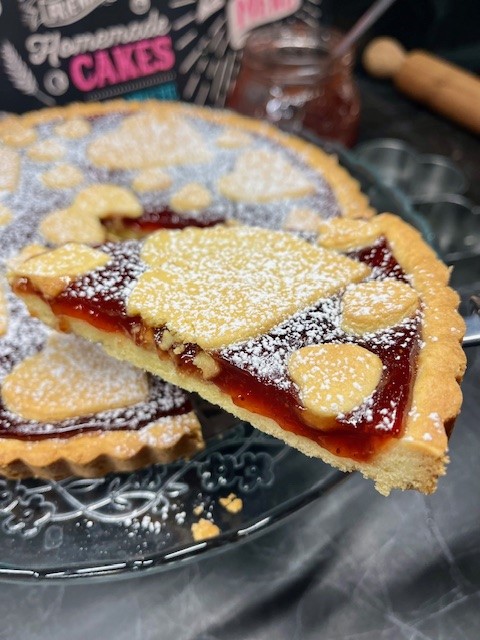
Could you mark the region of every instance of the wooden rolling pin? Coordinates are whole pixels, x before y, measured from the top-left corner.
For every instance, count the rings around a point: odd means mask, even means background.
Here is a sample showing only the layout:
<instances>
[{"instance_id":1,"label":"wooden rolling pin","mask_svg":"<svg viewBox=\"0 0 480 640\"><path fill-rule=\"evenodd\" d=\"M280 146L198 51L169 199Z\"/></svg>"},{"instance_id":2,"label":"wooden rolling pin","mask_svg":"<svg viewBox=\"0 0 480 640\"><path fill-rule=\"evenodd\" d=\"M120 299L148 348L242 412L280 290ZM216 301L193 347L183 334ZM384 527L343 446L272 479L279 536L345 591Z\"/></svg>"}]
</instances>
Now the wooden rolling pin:
<instances>
[{"instance_id":1,"label":"wooden rolling pin","mask_svg":"<svg viewBox=\"0 0 480 640\"><path fill-rule=\"evenodd\" d=\"M364 68L372 75L379 78L392 78L396 87L405 94L444 116L467 128L476 134L480 134L480 81L479 77L424 51L417 50L407 53L397 41L389 38L376 38L366 48L363 55Z\"/></svg>"}]
</instances>

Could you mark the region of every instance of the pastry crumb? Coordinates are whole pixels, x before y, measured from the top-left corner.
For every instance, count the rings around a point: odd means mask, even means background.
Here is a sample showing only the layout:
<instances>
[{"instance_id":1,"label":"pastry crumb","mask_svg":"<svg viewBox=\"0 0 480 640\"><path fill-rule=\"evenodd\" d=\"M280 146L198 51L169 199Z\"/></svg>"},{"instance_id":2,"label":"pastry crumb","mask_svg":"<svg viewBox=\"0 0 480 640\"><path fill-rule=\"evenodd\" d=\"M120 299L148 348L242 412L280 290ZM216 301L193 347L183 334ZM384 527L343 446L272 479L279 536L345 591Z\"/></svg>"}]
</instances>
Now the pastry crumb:
<instances>
[{"instance_id":1,"label":"pastry crumb","mask_svg":"<svg viewBox=\"0 0 480 640\"><path fill-rule=\"evenodd\" d=\"M194 541L199 541L216 537L221 533L219 527L212 522L202 517L198 522L191 525L191 530Z\"/></svg>"},{"instance_id":2,"label":"pastry crumb","mask_svg":"<svg viewBox=\"0 0 480 640\"><path fill-rule=\"evenodd\" d=\"M243 508L243 503L242 499L237 497L234 493L230 493L227 497L221 498L219 500L220 505L226 509L230 513L235 514L240 512Z\"/></svg>"}]
</instances>

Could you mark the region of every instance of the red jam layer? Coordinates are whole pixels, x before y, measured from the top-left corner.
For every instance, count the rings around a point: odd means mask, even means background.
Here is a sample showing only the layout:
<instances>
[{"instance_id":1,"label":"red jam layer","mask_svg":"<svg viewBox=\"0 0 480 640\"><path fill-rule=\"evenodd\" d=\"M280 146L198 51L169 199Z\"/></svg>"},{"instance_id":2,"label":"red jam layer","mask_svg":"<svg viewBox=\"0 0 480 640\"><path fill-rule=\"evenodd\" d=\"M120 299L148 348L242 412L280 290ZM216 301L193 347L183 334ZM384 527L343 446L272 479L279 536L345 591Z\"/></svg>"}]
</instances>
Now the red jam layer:
<instances>
[{"instance_id":1,"label":"red jam layer","mask_svg":"<svg viewBox=\"0 0 480 640\"><path fill-rule=\"evenodd\" d=\"M107 217L101 222L109 229L122 228L139 237L161 229L181 229L192 226L204 228L214 226L225 221L225 217L211 214L207 212L195 216L179 214L167 207L159 209L147 210L143 212L141 216L137 218L127 218Z\"/></svg>"},{"instance_id":2,"label":"red jam layer","mask_svg":"<svg viewBox=\"0 0 480 640\"><path fill-rule=\"evenodd\" d=\"M411 392L419 346L419 322L413 319L368 339L356 338L344 334L332 320L331 311L332 299L302 313L301 323L291 318L260 338L211 354L220 366L220 371L213 382L238 405L255 413L271 417L284 429L311 439L336 455L359 460L368 460L392 439L400 437L410 404ZM338 429L325 432L307 426L302 419L303 409L293 385L286 374L277 379L263 375L261 371L255 369L255 361L262 363L271 356L267 343L274 338L286 354L307 344L331 342L355 342L377 354L386 366L386 371L379 386L369 402L354 412L337 420ZM97 273L80 278L57 297L48 301L57 316L78 317L104 331L124 333L133 338L137 344L152 348L152 332L144 328L140 318L127 316L125 298L132 283L143 269L139 265L139 243L134 242L106 245L102 248L112 254L112 261ZM393 277L403 280L407 279L384 239L373 246L349 255L372 266L375 278ZM181 355L168 354L175 360L177 366L200 376L192 362L198 347L190 345ZM158 344L161 335L161 328L154 331L154 337ZM248 349L255 354L255 358L249 360ZM168 357L166 353L159 351L159 356ZM312 340L312 326L316 337Z\"/></svg>"},{"instance_id":3,"label":"red jam layer","mask_svg":"<svg viewBox=\"0 0 480 640\"><path fill-rule=\"evenodd\" d=\"M376 344L367 340L354 341L379 356L386 368L379 386L373 395L371 404L366 405L336 421L337 427L333 430L323 432L303 424L301 417L303 410L298 395L293 387L284 389L262 380L248 368L240 369L232 362L231 353L219 354L215 357L221 368L221 372L215 379L215 384L232 398L235 404L248 410L272 418L286 430L314 441L336 455L357 460L368 460L391 438L400 436L403 428L405 412L409 407L409 397L418 349L418 323L414 321L404 326L395 327L394 338L389 339L388 344ZM291 336L287 334L282 337L281 348L291 349ZM345 336L335 336L334 342L353 342ZM325 336L322 342L327 343L333 341Z\"/></svg>"}]
</instances>

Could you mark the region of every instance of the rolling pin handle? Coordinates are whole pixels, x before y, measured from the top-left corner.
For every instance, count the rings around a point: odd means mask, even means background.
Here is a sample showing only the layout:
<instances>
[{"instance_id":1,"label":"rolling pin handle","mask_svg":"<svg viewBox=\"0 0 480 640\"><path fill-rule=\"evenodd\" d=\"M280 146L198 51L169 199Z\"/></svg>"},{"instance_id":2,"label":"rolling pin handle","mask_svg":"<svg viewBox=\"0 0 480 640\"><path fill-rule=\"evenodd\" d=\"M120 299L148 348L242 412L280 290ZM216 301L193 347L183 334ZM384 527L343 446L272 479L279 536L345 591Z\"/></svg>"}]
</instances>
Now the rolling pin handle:
<instances>
[{"instance_id":1,"label":"rolling pin handle","mask_svg":"<svg viewBox=\"0 0 480 640\"><path fill-rule=\"evenodd\" d=\"M362 58L363 65L369 74L377 78L385 79L392 78L400 69L406 58L406 52L402 45L396 40L388 37L379 37L371 41L365 49Z\"/></svg>"}]
</instances>

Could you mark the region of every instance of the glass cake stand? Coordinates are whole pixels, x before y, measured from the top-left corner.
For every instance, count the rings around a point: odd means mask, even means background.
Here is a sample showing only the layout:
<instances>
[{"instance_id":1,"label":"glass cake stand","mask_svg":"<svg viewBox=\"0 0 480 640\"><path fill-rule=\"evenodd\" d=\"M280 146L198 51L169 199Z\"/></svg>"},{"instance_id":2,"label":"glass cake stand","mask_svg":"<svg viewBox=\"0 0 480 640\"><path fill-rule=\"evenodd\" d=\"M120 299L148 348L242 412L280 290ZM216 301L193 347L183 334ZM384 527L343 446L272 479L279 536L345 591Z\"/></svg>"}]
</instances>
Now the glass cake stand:
<instances>
[{"instance_id":1,"label":"glass cake stand","mask_svg":"<svg viewBox=\"0 0 480 640\"><path fill-rule=\"evenodd\" d=\"M156 466L131 474L114 474L98 479L83 479L71 477L61 481L28 480L14 481L0 477L0 580L21 582L109 580L144 575L225 550L263 532L294 512L332 490L347 477L319 461L311 459L207 403L197 401L197 411L204 428L206 448L190 461ZM360 182L375 208L397 213L422 231L427 240L431 240L430 230L400 191L382 183L371 170L350 153L329 144L326 149L337 154L341 162ZM222 532L217 537L197 542L192 538L191 525L203 517L212 519ZM242 509L232 514L219 501L233 493L242 500ZM305 134L314 144L319 141Z\"/></svg>"}]
</instances>

